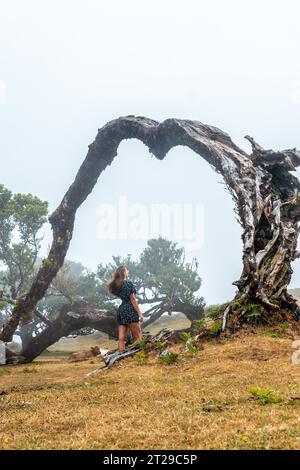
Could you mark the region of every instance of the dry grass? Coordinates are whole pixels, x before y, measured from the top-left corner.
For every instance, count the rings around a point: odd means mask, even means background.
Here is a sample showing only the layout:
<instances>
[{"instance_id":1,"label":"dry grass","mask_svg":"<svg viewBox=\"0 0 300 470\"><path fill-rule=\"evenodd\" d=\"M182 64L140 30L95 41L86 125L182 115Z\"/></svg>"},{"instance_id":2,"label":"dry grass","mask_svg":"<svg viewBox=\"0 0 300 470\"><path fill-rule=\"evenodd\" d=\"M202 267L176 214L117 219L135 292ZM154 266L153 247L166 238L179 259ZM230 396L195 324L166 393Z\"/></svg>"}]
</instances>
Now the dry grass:
<instances>
[{"instance_id":1,"label":"dry grass","mask_svg":"<svg viewBox=\"0 0 300 470\"><path fill-rule=\"evenodd\" d=\"M71 364L67 362L65 357L48 358L44 357L27 366L5 366L0 369L0 448L11 449L274 449L300 449L300 365L291 365L291 339L270 337L262 331L256 335L246 335L230 340L214 340L204 344L205 349L194 355L180 355L178 364L166 365L160 364L156 356L151 354L142 366L133 358L128 359L88 380L84 378L86 373L97 367L97 361ZM250 387L269 387L278 393L282 399L281 403L263 405L252 397L249 391ZM178 353L181 346L177 345L173 347Z\"/></svg>"}]
</instances>

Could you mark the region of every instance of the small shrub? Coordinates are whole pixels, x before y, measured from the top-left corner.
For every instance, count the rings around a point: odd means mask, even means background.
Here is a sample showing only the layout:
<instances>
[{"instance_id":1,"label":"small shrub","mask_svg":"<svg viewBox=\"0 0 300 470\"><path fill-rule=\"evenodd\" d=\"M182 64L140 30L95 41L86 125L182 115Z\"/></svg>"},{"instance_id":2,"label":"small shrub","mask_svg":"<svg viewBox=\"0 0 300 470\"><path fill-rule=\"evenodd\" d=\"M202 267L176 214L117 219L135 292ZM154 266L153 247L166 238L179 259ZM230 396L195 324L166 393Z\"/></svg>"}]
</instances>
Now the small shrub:
<instances>
[{"instance_id":1,"label":"small shrub","mask_svg":"<svg viewBox=\"0 0 300 470\"><path fill-rule=\"evenodd\" d=\"M203 319L197 319L199 320L194 320L192 323L192 327L196 332L199 331L205 327L205 320Z\"/></svg>"},{"instance_id":2,"label":"small shrub","mask_svg":"<svg viewBox=\"0 0 300 470\"><path fill-rule=\"evenodd\" d=\"M230 303L224 303L226 304L221 304L213 305L209 306L205 311L205 315L210 318L213 319L217 319L222 317L224 311L229 304Z\"/></svg>"},{"instance_id":3,"label":"small shrub","mask_svg":"<svg viewBox=\"0 0 300 470\"><path fill-rule=\"evenodd\" d=\"M194 354L198 353L201 349L200 347L196 345L192 345L190 349L190 351L193 355Z\"/></svg>"},{"instance_id":4,"label":"small shrub","mask_svg":"<svg viewBox=\"0 0 300 470\"><path fill-rule=\"evenodd\" d=\"M142 350L144 350L146 345L148 341L148 337L149 336L143 335L140 341L135 341L133 344L137 346Z\"/></svg>"},{"instance_id":5,"label":"small shrub","mask_svg":"<svg viewBox=\"0 0 300 470\"><path fill-rule=\"evenodd\" d=\"M157 340L152 344L154 344L154 348L157 349L162 349L165 345L166 343L164 341L157 339L159 340Z\"/></svg>"},{"instance_id":6,"label":"small shrub","mask_svg":"<svg viewBox=\"0 0 300 470\"><path fill-rule=\"evenodd\" d=\"M180 335L180 339L182 339L182 340L185 344L189 341L191 341L192 337L190 332L181 332Z\"/></svg>"},{"instance_id":7,"label":"small shrub","mask_svg":"<svg viewBox=\"0 0 300 470\"><path fill-rule=\"evenodd\" d=\"M141 350L134 355L134 358L136 362L140 365L143 365L145 362L146 358L146 354L144 350L143 349Z\"/></svg>"},{"instance_id":8,"label":"small shrub","mask_svg":"<svg viewBox=\"0 0 300 470\"><path fill-rule=\"evenodd\" d=\"M212 325L210 329L210 335L214 337L218 336L221 331L222 325L222 321L220 320L216 320Z\"/></svg>"},{"instance_id":9,"label":"small shrub","mask_svg":"<svg viewBox=\"0 0 300 470\"><path fill-rule=\"evenodd\" d=\"M196 344L197 338L193 337L191 333L189 332L182 332L180 335L180 337L184 343L184 348L183 352L190 352L194 354L198 352L200 349L198 345Z\"/></svg>"},{"instance_id":10,"label":"small shrub","mask_svg":"<svg viewBox=\"0 0 300 470\"><path fill-rule=\"evenodd\" d=\"M250 323L258 324L262 322L266 313L265 309L264 308L261 304L246 302L236 306L243 312L243 318Z\"/></svg>"},{"instance_id":11,"label":"small shrub","mask_svg":"<svg viewBox=\"0 0 300 470\"><path fill-rule=\"evenodd\" d=\"M161 363L166 364L171 364L177 361L178 355L177 353L170 351L164 351L160 354L159 358L161 362Z\"/></svg>"},{"instance_id":12,"label":"small shrub","mask_svg":"<svg viewBox=\"0 0 300 470\"><path fill-rule=\"evenodd\" d=\"M254 399L258 400L260 404L264 405L267 404L273 404L280 403L282 400L279 393L269 388L252 387L249 391Z\"/></svg>"}]
</instances>

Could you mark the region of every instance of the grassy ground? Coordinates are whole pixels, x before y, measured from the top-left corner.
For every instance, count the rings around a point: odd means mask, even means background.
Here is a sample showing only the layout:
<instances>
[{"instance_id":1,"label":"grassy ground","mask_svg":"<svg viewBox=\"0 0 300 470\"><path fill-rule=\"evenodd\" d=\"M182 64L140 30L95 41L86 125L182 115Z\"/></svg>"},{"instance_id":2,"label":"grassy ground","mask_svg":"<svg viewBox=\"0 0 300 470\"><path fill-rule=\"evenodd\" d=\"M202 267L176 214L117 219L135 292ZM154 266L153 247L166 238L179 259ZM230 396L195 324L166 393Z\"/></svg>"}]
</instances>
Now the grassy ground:
<instances>
[{"instance_id":1,"label":"grassy ground","mask_svg":"<svg viewBox=\"0 0 300 470\"><path fill-rule=\"evenodd\" d=\"M300 365L291 364L292 339L261 329L257 335L243 334L231 340L214 340L204 343L204 350L194 354L180 355L177 363L169 365L159 363L157 356L151 354L141 366L134 357L125 360L109 370L101 372L89 379L85 378L85 374L99 366L98 362L69 363L66 357L43 357L26 366L4 366L0 368L0 448L7 449L274 449L300 449ZM260 389L250 392L251 387L270 388L273 393ZM172 348L178 352L182 346L178 344Z\"/></svg>"}]
</instances>

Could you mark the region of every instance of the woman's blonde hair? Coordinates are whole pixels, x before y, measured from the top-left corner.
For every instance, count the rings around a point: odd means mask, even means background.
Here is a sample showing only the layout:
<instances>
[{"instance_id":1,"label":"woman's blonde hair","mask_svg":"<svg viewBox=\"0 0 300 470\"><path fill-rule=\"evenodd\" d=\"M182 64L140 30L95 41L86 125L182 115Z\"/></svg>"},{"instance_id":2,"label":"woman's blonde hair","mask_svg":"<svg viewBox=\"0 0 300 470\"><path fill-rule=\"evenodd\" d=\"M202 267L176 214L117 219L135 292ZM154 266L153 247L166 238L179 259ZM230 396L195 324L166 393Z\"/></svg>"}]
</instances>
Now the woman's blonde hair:
<instances>
[{"instance_id":1,"label":"woman's blonde hair","mask_svg":"<svg viewBox=\"0 0 300 470\"><path fill-rule=\"evenodd\" d=\"M123 283L125 279L126 267L122 265L115 270L110 279L107 280L106 283L108 289L110 293L114 294L115 293L119 290Z\"/></svg>"}]
</instances>

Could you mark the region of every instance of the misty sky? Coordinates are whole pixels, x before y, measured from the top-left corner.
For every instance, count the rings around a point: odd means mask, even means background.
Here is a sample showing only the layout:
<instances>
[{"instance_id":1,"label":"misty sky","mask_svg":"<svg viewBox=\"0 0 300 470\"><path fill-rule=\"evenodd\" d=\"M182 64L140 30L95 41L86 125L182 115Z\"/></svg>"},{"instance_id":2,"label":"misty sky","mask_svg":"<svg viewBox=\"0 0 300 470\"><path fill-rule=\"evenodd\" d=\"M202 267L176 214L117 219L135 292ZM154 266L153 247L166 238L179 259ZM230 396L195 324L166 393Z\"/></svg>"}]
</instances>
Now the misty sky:
<instances>
[{"instance_id":1,"label":"misty sky","mask_svg":"<svg viewBox=\"0 0 300 470\"><path fill-rule=\"evenodd\" d=\"M42 0L0 0L0 63L1 183L15 192L32 193L49 202L51 211L55 209L74 177L98 129L110 119L129 114L143 115L160 121L170 117L194 119L219 127L230 134L234 141L249 152L249 145L242 137L248 133L264 147L276 149L300 147L299 119L300 115L300 85L299 26L300 4L297 0L274 1L202 0L125 0ZM157 161L139 141L126 141L120 145L118 154L113 163L101 176L93 192L78 211L68 258L79 261L93 270L100 261L109 261L112 255L132 253L135 258L145 245L145 240L134 239L100 240L97 234L97 210L100 204L118 204L119 197L126 197L129 204L184 204L201 205L204 210L202 225L204 240L201 248L190 249L186 240L178 240L179 244L187 247L187 259L197 256L203 283L201 292L210 304L231 299L235 289L230 283L239 278L241 267L241 230L235 220L231 198L220 183L221 179L201 157L182 147L174 148L163 161ZM292 286L300 286L300 261L295 261ZM51 239L51 232L48 224L42 250L44 256Z\"/></svg>"}]
</instances>

